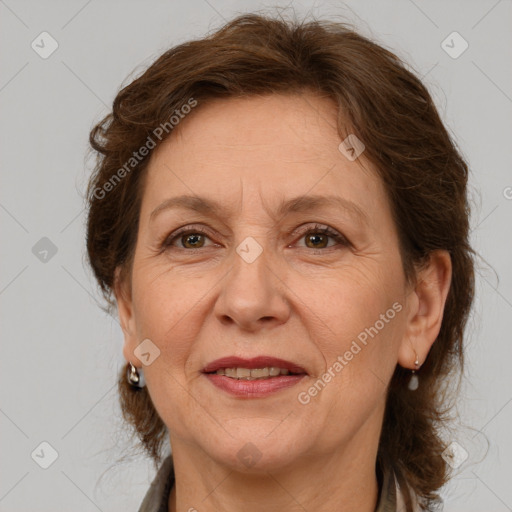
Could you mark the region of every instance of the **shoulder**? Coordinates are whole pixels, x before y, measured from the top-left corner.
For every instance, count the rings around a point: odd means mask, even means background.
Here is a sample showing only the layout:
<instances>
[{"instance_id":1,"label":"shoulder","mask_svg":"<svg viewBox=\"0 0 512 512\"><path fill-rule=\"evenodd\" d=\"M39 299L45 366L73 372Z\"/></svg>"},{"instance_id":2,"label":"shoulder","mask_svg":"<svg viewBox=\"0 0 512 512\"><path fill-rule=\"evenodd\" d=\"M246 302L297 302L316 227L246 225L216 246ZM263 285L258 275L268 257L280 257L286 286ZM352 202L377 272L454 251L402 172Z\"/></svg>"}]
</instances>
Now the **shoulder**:
<instances>
[{"instance_id":1,"label":"shoulder","mask_svg":"<svg viewBox=\"0 0 512 512\"><path fill-rule=\"evenodd\" d=\"M400 486L399 480L393 470L389 467L384 467L378 466L378 470L379 486L380 490L378 503L375 512L422 512L415 494L409 486L407 494L404 488ZM406 503L406 494L410 495L412 499L412 508L407 510Z\"/></svg>"},{"instance_id":2,"label":"shoulder","mask_svg":"<svg viewBox=\"0 0 512 512\"><path fill-rule=\"evenodd\" d=\"M138 512L168 512L168 503L170 492L174 483L174 471L172 455L168 455L162 463L143 500Z\"/></svg>"},{"instance_id":3,"label":"shoulder","mask_svg":"<svg viewBox=\"0 0 512 512\"><path fill-rule=\"evenodd\" d=\"M394 478L395 487L396 491L396 512L407 512L404 495L404 491L400 486L396 478ZM414 492L409 488L409 493L412 498L412 512L421 512L421 509L419 505L418 500Z\"/></svg>"}]
</instances>

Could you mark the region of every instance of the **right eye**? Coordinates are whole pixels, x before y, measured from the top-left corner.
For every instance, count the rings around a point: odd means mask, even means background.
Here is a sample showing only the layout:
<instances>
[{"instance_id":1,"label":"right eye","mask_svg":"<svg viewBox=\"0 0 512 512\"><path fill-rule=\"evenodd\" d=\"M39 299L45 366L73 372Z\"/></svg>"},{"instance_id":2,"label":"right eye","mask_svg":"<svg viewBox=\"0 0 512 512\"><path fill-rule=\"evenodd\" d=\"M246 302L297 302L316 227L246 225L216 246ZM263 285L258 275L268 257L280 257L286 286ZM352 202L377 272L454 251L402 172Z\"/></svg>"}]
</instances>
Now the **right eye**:
<instances>
[{"instance_id":1,"label":"right eye","mask_svg":"<svg viewBox=\"0 0 512 512\"><path fill-rule=\"evenodd\" d=\"M205 239L209 239L208 234L204 230L197 228L184 227L174 232L165 239L162 244L162 249L175 248L185 250L190 250L199 249L205 246ZM182 245L175 246L176 242Z\"/></svg>"}]
</instances>

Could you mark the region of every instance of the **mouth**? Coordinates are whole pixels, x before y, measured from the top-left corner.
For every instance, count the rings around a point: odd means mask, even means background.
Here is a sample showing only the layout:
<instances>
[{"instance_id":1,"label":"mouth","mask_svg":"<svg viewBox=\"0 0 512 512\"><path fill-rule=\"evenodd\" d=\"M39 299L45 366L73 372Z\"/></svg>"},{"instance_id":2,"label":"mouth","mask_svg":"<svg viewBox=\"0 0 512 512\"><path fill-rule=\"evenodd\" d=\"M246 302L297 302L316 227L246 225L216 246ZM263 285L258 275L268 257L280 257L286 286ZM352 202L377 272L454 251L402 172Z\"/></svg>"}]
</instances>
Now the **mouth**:
<instances>
[{"instance_id":1,"label":"mouth","mask_svg":"<svg viewBox=\"0 0 512 512\"><path fill-rule=\"evenodd\" d=\"M286 360L265 356L262 356L250 359L245 359L237 357L228 357L216 360L206 366L202 372L215 386L231 394L240 397L251 398L263 397L294 385L307 375L306 370L297 364Z\"/></svg>"},{"instance_id":2,"label":"mouth","mask_svg":"<svg viewBox=\"0 0 512 512\"><path fill-rule=\"evenodd\" d=\"M250 359L246 359L232 356L214 360L203 368L202 372L208 374L216 374L239 380L253 380L274 378L283 375L306 375L307 373L305 369L295 363L281 359L268 356L261 356Z\"/></svg>"},{"instance_id":3,"label":"mouth","mask_svg":"<svg viewBox=\"0 0 512 512\"><path fill-rule=\"evenodd\" d=\"M290 372L286 369L277 367L269 367L253 369L236 367L232 368L223 368L211 373L215 373L217 375L223 375L230 378L240 380L258 380L271 378L280 376L281 375L299 375Z\"/></svg>"}]
</instances>

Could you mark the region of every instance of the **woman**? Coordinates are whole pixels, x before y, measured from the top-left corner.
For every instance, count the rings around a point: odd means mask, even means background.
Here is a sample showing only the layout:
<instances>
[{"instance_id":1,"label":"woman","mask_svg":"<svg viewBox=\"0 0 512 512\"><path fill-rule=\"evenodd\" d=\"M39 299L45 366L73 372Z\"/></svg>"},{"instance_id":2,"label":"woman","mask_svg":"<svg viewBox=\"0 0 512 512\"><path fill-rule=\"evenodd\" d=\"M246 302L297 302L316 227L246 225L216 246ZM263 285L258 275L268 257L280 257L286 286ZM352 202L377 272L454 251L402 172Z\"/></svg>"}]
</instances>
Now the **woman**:
<instances>
[{"instance_id":1,"label":"woman","mask_svg":"<svg viewBox=\"0 0 512 512\"><path fill-rule=\"evenodd\" d=\"M442 398L448 375L461 369L463 332L473 299L473 253L468 241L467 166L444 127L425 87L392 53L341 24L322 22L299 23L245 14L204 39L183 44L166 52L143 74L119 92L110 114L92 130L90 140L100 159L89 187L88 255L105 297L118 309L127 364L119 379L122 410L157 465L162 461L164 440L168 437L173 455L167 455L139 510L148 511L395 511L428 510L439 500L437 492L449 479L444 443L439 434L446 412Z\"/></svg>"}]
</instances>

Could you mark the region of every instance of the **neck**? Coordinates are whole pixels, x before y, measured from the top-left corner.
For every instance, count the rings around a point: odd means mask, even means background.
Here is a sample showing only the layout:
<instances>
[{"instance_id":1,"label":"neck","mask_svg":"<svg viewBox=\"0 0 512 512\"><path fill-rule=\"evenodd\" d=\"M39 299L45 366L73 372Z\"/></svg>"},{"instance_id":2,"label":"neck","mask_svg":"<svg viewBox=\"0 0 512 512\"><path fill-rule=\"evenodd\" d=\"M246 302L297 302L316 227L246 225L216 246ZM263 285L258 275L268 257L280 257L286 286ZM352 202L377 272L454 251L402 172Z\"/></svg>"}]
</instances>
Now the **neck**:
<instances>
[{"instance_id":1,"label":"neck","mask_svg":"<svg viewBox=\"0 0 512 512\"><path fill-rule=\"evenodd\" d=\"M172 443L176 482L169 499L169 511L212 512L220 510L227 512L258 512L262 510L270 512L303 512L307 510L318 512L374 512L378 499L378 484L375 470L376 446L361 449L360 443L352 442L342 450L332 452L327 455L303 458L285 468L253 474L242 473L222 465L205 456L204 452L196 451L174 439Z\"/></svg>"}]
</instances>

